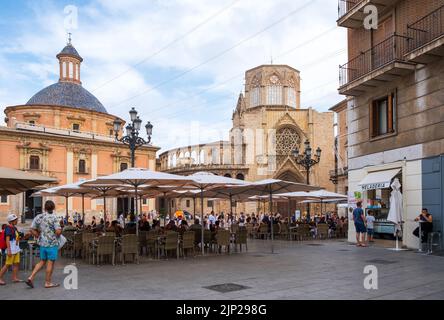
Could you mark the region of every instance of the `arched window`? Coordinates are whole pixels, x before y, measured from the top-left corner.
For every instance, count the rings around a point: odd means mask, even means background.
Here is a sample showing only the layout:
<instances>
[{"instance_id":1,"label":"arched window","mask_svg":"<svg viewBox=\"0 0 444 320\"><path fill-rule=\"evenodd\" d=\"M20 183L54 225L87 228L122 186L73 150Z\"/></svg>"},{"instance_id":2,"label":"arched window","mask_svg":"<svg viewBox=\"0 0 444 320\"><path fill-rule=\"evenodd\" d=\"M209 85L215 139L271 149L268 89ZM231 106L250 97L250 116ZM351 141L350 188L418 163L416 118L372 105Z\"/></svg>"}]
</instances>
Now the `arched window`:
<instances>
[{"instance_id":1,"label":"arched window","mask_svg":"<svg viewBox=\"0 0 444 320\"><path fill-rule=\"evenodd\" d=\"M260 87L256 87L252 89L250 93L250 105L252 108L257 106L260 105Z\"/></svg>"},{"instance_id":2,"label":"arched window","mask_svg":"<svg viewBox=\"0 0 444 320\"><path fill-rule=\"evenodd\" d=\"M86 161L82 159L80 161L79 159L78 172L81 173L86 173Z\"/></svg>"},{"instance_id":3,"label":"arched window","mask_svg":"<svg viewBox=\"0 0 444 320\"><path fill-rule=\"evenodd\" d=\"M267 87L267 104L270 105L282 105L282 86L280 85L271 85Z\"/></svg>"},{"instance_id":4,"label":"arched window","mask_svg":"<svg viewBox=\"0 0 444 320\"><path fill-rule=\"evenodd\" d=\"M199 162L200 164L204 164L205 162L205 154L204 150L201 150L200 152L199 159L200 157Z\"/></svg>"},{"instance_id":5,"label":"arched window","mask_svg":"<svg viewBox=\"0 0 444 320\"><path fill-rule=\"evenodd\" d=\"M80 73L79 68L79 64L76 64L76 80L80 80L80 76L79 71Z\"/></svg>"},{"instance_id":6,"label":"arched window","mask_svg":"<svg viewBox=\"0 0 444 320\"><path fill-rule=\"evenodd\" d=\"M236 175L236 179L241 180L245 180L245 176L241 173L239 173Z\"/></svg>"},{"instance_id":7,"label":"arched window","mask_svg":"<svg viewBox=\"0 0 444 320\"><path fill-rule=\"evenodd\" d=\"M276 153L278 166L289 157L292 156L294 150L300 147L301 142L301 138L298 133L294 128L289 127L285 127L278 130L276 134Z\"/></svg>"},{"instance_id":8,"label":"arched window","mask_svg":"<svg viewBox=\"0 0 444 320\"><path fill-rule=\"evenodd\" d=\"M176 167L177 163L177 157L175 153L172 158L172 167Z\"/></svg>"},{"instance_id":9,"label":"arched window","mask_svg":"<svg viewBox=\"0 0 444 320\"><path fill-rule=\"evenodd\" d=\"M31 155L29 161L30 159L30 170L40 170L40 158L39 156Z\"/></svg>"},{"instance_id":10,"label":"arched window","mask_svg":"<svg viewBox=\"0 0 444 320\"><path fill-rule=\"evenodd\" d=\"M186 151L188 152L185 152L185 158L190 158L190 152Z\"/></svg>"},{"instance_id":11,"label":"arched window","mask_svg":"<svg viewBox=\"0 0 444 320\"><path fill-rule=\"evenodd\" d=\"M224 177L231 178L231 174L228 173L224 175Z\"/></svg>"},{"instance_id":12,"label":"arched window","mask_svg":"<svg viewBox=\"0 0 444 320\"><path fill-rule=\"evenodd\" d=\"M74 66L72 62L69 62L69 78L72 79L74 78Z\"/></svg>"},{"instance_id":13,"label":"arched window","mask_svg":"<svg viewBox=\"0 0 444 320\"><path fill-rule=\"evenodd\" d=\"M172 159L171 156L168 156L167 164L167 168L171 168L172 163Z\"/></svg>"},{"instance_id":14,"label":"arched window","mask_svg":"<svg viewBox=\"0 0 444 320\"><path fill-rule=\"evenodd\" d=\"M67 72L68 74L67 69L68 69L67 62L63 62L62 65L62 77L65 78L67 77Z\"/></svg>"},{"instance_id":15,"label":"arched window","mask_svg":"<svg viewBox=\"0 0 444 320\"><path fill-rule=\"evenodd\" d=\"M288 87L287 90L287 104L291 107L296 108L296 90L294 88L290 87Z\"/></svg>"},{"instance_id":16,"label":"arched window","mask_svg":"<svg viewBox=\"0 0 444 320\"><path fill-rule=\"evenodd\" d=\"M124 171L128 169L128 163L121 163L120 166L120 171Z\"/></svg>"},{"instance_id":17,"label":"arched window","mask_svg":"<svg viewBox=\"0 0 444 320\"><path fill-rule=\"evenodd\" d=\"M192 161L193 164L199 163L198 162L197 152L196 151L192 151L191 155Z\"/></svg>"}]
</instances>

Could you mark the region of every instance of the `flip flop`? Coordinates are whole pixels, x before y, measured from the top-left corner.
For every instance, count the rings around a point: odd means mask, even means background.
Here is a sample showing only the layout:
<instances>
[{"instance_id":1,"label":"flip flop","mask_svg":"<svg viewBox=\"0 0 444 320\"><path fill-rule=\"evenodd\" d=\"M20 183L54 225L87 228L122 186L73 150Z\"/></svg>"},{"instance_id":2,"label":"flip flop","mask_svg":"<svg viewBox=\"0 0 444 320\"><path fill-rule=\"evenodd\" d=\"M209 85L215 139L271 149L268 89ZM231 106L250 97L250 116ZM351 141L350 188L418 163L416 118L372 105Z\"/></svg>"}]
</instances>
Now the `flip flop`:
<instances>
[{"instance_id":1,"label":"flip flop","mask_svg":"<svg viewBox=\"0 0 444 320\"><path fill-rule=\"evenodd\" d=\"M7 284L5 282L1 282L0 285L1 286L5 286Z\"/></svg>"},{"instance_id":2,"label":"flip flop","mask_svg":"<svg viewBox=\"0 0 444 320\"><path fill-rule=\"evenodd\" d=\"M50 284L49 286L45 285L45 288L50 289L51 288L55 288L61 286L58 284Z\"/></svg>"},{"instance_id":3,"label":"flip flop","mask_svg":"<svg viewBox=\"0 0 444 320\"><path fill-rule=\"evenodd\" d=\"M33 282L29 279L25 282L27 286L28 285L30 288L34 288Z\"/></svg>"}]
</instances>

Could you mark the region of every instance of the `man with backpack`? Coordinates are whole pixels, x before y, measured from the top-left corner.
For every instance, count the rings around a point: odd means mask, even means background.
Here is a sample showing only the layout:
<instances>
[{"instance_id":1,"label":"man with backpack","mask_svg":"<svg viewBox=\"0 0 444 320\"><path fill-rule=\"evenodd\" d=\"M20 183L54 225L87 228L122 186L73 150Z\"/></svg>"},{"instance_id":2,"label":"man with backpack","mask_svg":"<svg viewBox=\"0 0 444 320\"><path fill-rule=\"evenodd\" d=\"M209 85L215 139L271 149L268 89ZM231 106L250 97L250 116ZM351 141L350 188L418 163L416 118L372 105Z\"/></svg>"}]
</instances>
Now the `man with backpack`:
<instances>
[{"instance_id":1,"label":"man with backpack","mask_svg":"<svg viewBox=\"0 0 444 320\"><path fill-rule=\"evenodd\" d=\"M20 260L20 248L19 243L20 239L18 231L16 225L18 221L18 217L14 214L9 214L7 220L8 220L8 224L2 234L4 238L4 244L5 248L0 248L6 251L7 256L5 266L0 270L0 286L7 285L3 279L4 274L6 273L10 266L12 266L12 282L15 283L23 282L23 280L20 280L17 276L19 270Z\"/></svg>"}]
</instances>

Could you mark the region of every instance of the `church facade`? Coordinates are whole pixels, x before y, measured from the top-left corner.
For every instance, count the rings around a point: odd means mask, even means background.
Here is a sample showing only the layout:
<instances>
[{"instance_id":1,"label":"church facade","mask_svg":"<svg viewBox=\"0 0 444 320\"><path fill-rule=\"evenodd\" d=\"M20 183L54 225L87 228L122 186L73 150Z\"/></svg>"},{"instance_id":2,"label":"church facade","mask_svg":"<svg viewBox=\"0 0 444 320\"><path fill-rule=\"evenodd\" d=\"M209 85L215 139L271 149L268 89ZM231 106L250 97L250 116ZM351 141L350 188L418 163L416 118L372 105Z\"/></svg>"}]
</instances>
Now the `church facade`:
<instances>
[{"instance_id":1,"label":"church facade","mask_svg":"<svg viewBox=\"0 0 444 320\"><path fill-rule=\"evenodd\" d=\"M112 122L118 117L108 113L99 100L82 86L81 77L81 64L83 59L70 42L57 56L60 73L59 81L35 94L26 104L6 107L4 111L6 126L0 126L0 166L38 173L56 178L58 183L51 186L76 182L83 179L90 179L124 170L131 165L129 148L121 143L115 141ZM13 196L2 196L0 200L0 221L5 221L9 212L20 213L25 211L28 219L41 211L45 198L30 197L35 190L31 190L25 193ZM136 150L136 166L156 170L156 153L159 148L149 145ZM113 199L106 199L107 214L112 218L119 212L128 212L128 201L124 202ZM93 215L103 215L103 200L94 200L86 199L85 204L87 221ZM81 198L69 198L68 203L69 212L81 212ZM63 216L65 211L65 197L54 197L57 213ZM154 209L154 201L146 200L142 208L143 211Z\"/></svg>"},{"instance_id":2,"label":"church facade","mask_svg":"<svg viewBox=\"0 0 444 320\"><path fill-rule=\"evenodd\" d=\"M210 172L219 175L252 181L273 178L306 183L306 170L296 163L293 153L295 149L304 150L304 141L309 140L313 150L320 147L322 151L320 162L310 170L310 183L334 191L335 187L330 180L329 172L334 166L334 114L330 112L319 112L311 108L302 109L300 103L300 71L285 65L263 65L247 71L245 75L246 83L244 93L240 94L232 119L233 124L229 141L220 141L207 144L185 146L164 152L160 156L160 170L171 173L186 175L202 171ZM230 207L227 201L209 201L204 202L204 212L215 210L228 212ZM171 200L172 209L194 210L192 199ZM250 213L259 210L256 203L237 204L237 212L244 211ZM278 210L287 212L289 208L281 204ZM294 202L290 208L292 212L297 207Z\"/></svg>"}]
</instances>

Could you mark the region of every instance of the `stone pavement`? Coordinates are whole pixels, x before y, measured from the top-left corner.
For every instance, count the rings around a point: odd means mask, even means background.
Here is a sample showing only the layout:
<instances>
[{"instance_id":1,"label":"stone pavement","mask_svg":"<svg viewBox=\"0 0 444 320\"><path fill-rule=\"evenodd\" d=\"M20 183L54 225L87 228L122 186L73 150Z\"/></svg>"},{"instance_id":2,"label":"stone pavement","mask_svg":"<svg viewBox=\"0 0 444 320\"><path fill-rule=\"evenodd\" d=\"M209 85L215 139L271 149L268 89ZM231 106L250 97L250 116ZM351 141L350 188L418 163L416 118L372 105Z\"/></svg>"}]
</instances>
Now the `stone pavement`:
<instances>
[{"instance_id":1,"label":"stone pavement","mask_svg":"<svg viewBox=\"0 0 444 320\"><path fill-rule=\"evenodd\" d=\"M275 254L271 254L269 241L251 240L248 252L183 259L178 260L174 259L158 261L143 258L139 265L132 264L111 266L92 266L76 260L79 273L78 290L67 290L63 287L63 267L73 261L64 259L59 261L53 279L62 285L59 289L43 289L44 271L35 280L36 289L28 289L25 284L10 284L0 288L0 298L5 299L145 299L151 300L164 299L180 300L203 299L229 300L234 299L347 299L444 299L444 257L423 255L413 251L395 252L387 250L378 244L368 248L359 248L340 240L297 242L275 241ZM375 265L378 271L378 290L365 290L363 283L366 276L363 272L366 265ZM234 284L246 287L241 290L223 293L205 288L220 284ZM233 289L231 285L221 289ZM10 274L5 279L9 281Z\"/></svg>"}]
</instances>

